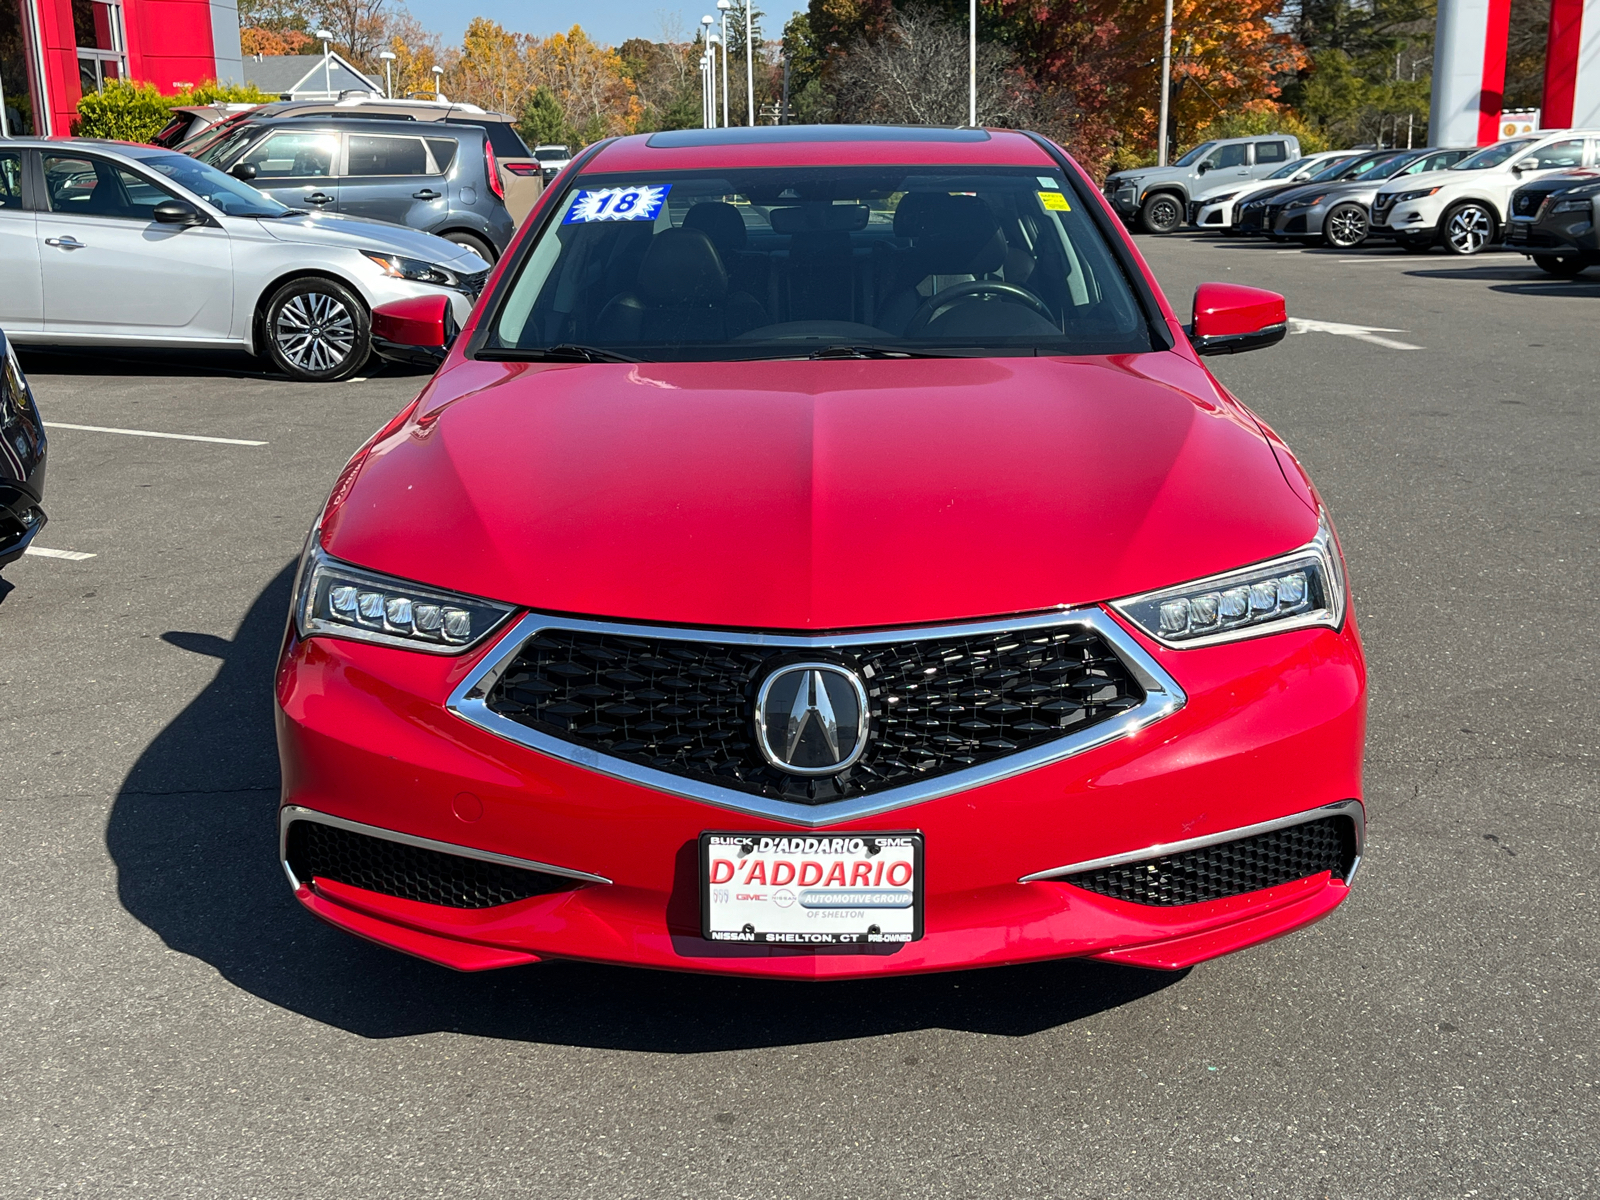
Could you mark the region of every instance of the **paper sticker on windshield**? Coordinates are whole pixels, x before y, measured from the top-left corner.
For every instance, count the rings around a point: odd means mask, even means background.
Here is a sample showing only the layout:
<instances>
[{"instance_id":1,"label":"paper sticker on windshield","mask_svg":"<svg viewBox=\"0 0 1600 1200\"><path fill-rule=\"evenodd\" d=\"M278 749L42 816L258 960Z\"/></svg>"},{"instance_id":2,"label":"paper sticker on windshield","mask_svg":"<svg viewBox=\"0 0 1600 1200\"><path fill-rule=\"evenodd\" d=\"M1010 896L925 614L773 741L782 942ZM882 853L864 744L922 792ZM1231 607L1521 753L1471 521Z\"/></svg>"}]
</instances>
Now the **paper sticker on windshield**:
<instances>
[{"instance_id":1,"label":"paper sticker on windshield","mask_svg":"<svg viewBox=\"0 0 1600 1200\"><path fill-rule=\"evenodd\" d=\"M562 224L610 221L654 221L659 213L671 185L660 185L584 190L578 192Z\"/></svg>"},{"instance_id":2,"label":"paper sticker on windshield","mask_svg":"<svg viewBox=\"0 0 1600 1200\"><path fill-rule=\"evenodd\" d=\"M1056 191L1039 191L1037 194L1044 209L1048 211L1065 212L1071 212L1069 203L1062 192Z\"/></svg>"}]
</instances>

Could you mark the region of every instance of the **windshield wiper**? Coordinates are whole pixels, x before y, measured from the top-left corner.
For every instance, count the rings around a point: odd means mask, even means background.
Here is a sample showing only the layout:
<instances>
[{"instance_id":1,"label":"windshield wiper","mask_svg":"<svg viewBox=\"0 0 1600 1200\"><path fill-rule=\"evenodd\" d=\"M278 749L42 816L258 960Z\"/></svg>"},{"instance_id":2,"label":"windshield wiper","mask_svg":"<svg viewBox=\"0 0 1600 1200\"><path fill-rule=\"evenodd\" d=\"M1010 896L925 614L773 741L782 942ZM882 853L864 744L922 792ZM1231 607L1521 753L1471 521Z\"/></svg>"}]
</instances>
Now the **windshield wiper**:
<instances>
[{"instance_id":1,"label":"windshield wiper","mask_svg":"<svg viewBox=\"0 0 1600 1200\"><path fill-rule=\"evenodd\" d=\"M881 346L868 344L840 344L821 348L806 356L811 359L880 359L966 357L966 355L952 354L940 351Z\"/></svg>"},{"instance_id":2,"label":"windshield wiper","mask_svg":"<svg viewBox=\"0 0 1600 1200\"><path fill-rule=\"evenodd\" d=\"M637 363L643 360L601 348L569 343L545 347L523 348L491 348L479 352L477 357L488 361L563 361Z\"/></svg>"},{"instance_id":3,"label":"windshield wiper","mask_svg":"<svg viewBox=\"0 0 1600 1200\"><path fill-rule=\"evenodd\" d=\"M260 213L255 215L268 219L281 219L287 217L303 215L309 215L309 210L305 210L289 208L277 213Z\"/></svg>"}]
</instances>

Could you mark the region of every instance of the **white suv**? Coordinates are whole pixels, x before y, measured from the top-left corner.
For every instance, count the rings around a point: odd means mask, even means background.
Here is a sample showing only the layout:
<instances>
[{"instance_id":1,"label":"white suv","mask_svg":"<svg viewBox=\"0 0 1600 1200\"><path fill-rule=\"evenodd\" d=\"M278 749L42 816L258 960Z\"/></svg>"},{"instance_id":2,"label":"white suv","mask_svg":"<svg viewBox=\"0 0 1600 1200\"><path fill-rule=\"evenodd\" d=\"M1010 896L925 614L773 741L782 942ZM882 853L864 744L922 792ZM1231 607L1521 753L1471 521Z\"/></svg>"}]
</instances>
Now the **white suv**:
<instances>
[{"instance_id":1,"label":"white suv","mask_svg":"<svg viewBox=\"0 0 1600 1200\"><path fill-rule=\"evenodd\" d=\"M1591 165L1595 162L1600 132L1565 130L1508 139L1482 149L1448 169L1398 179L1375 197L1370 224L1373 233L1390 233L1403 248L1423 253L1439 242L1450 254L1473 255L1500 237L1505 226L1511 195L1520 185L1548 173Z\"/></svg>"}]
</instances>

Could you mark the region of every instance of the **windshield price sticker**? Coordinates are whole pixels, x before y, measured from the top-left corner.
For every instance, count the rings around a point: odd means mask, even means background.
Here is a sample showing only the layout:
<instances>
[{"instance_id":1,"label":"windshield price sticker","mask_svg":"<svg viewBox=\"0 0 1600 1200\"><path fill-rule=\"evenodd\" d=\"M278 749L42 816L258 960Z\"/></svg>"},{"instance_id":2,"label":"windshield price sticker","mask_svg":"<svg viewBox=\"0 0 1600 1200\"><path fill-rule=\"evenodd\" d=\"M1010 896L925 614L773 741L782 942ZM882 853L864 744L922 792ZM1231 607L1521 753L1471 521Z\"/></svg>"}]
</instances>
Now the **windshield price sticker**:
<instances>
[{"instance_id":1,"label":"windshield price sticker","mask_svg":"<svg viewBox=\"0 0 1600 1200\"><path fill-rule=\"evenodd\" d=\"M668 185L625 187L578 191L562 224L614 221L655 221L672 185Z\"/></svg>"},{"instance_id":2,"label":"windshield price sticker","mask_svg":"<svg viewBox=\"0 0 1600 1200\"><path fill-rule=\"evenodd\" d=\"M894 945L918 940L922 935L922 836L914 833L815 835L715 833L701 835L702 927L707 940L768 945Z\"/></svg>"}]
</instances>

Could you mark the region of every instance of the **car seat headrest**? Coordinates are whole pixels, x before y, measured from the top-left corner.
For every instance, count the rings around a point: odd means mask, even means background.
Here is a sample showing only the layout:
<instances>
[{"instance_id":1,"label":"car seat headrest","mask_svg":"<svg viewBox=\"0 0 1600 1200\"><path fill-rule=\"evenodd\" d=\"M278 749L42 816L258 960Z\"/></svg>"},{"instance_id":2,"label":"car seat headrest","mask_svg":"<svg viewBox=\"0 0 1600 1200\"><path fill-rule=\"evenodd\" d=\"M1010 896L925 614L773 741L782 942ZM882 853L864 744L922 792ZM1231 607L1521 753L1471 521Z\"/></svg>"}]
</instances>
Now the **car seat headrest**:
<instances>
[{"instance_id":1,"label":"car seat headrest","mask_svg":"<svg viewBox=\"0 0 1600 1200\"><path fill-rule=\"evenodd\" d=\"M676 306L719 303L725 298L728 286L726 270L713 244L706 234L696 229L677 228L661 230L653 237L640 267L637 290L644 299L657 305Z\"/></svg>"},{"instance_id":2,"label":"car seat headrest","mask_svg":"<svg viewBox=\"0 0 1600 1200\"><path fill-rule=\"evenodd\" d=\"M744 221L738 209L734 205L724 202L702 202L693 205L685 216L681 228L699 230L707 235L721 255L743 251L747 243L747 233Z\"/></svg>"}]
</instances>

